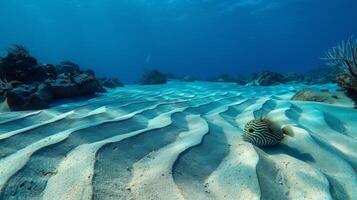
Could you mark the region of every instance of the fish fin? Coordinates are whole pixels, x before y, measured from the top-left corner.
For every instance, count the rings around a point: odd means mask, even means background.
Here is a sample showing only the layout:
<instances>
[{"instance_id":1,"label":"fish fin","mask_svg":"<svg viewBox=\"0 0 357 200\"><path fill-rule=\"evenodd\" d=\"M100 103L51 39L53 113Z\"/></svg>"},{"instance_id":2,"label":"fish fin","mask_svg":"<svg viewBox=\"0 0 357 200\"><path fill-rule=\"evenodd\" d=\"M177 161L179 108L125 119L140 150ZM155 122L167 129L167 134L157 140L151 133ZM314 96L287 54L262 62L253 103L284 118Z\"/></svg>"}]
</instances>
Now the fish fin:
<instances>
[{"instance_id":1,"label":"fish fin","mask_svg":"<svg viewBox=\"0 0 357 200\"><path fill-rule=\"evenodd\" d=\"M282 144L288 144L288 140L289 138L285 136L286 137L282 137L284 138L279 142Z\"/></svg>"},{"instance_id":2,"label":"fish fin","mask_svg":"<svg viewBox=\"0 0 357 200\"><path fill-rule=\"evenodd\" d=\"M282 128L282 130L285 136L286 135L287 135L291 137L295 137L295 135L291 126L286 126Z\"/></svg>"}]
</instances>

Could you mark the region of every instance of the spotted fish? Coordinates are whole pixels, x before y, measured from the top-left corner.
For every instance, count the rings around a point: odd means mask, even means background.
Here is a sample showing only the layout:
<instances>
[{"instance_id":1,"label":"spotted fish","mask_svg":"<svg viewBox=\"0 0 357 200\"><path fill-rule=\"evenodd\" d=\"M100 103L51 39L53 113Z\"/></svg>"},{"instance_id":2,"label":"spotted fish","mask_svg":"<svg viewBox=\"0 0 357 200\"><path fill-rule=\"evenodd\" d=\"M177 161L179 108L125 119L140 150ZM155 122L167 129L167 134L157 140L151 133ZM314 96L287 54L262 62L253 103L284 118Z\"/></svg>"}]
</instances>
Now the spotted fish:
<instances>
[{"instance_id":1,"label":"spotted fish","mask_svg":"<svg viewBox=\"0 0 357 200\"><path fill-rule=\"evenodd\" d=\"M281 141L284 137L283 131L273 128L272 124L267 120L261 119L256 119L249 122L245 125L243 138L244 140L253 144L257 146L272 146L280 143Z\"/></svg>"}]
</instances>

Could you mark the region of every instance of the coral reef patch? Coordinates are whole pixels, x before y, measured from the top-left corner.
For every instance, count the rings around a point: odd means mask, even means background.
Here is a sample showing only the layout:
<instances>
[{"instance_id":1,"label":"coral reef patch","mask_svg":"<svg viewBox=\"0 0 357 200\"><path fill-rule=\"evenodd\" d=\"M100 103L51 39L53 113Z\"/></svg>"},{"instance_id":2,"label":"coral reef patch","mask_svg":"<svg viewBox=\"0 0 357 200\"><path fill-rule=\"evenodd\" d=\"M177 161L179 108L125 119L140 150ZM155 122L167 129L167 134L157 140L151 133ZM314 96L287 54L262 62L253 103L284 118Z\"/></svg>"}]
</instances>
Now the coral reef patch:
<instances>
[{"instance_id":1,"label":"coral reef patch","mask_svg":"<svg viewBox=\"0 0 357 200\"><path fill-rule=\"evenodd\" d=\"M62 61L59 65L45 64L39 64L36 58L32 57L27 49L20 45L14 45L13 47L8 49L7 56L0 58L0 99L4 100L11 111L46 109L54 101L60 99L87 96L92 96L106 91L104 87L110 87L112 88L122 86L122 85L119 81L112 79L106 79L98 80L95 74L92 70L81 70L79 65L70 61Z\"/></svg>"}]
</instances>

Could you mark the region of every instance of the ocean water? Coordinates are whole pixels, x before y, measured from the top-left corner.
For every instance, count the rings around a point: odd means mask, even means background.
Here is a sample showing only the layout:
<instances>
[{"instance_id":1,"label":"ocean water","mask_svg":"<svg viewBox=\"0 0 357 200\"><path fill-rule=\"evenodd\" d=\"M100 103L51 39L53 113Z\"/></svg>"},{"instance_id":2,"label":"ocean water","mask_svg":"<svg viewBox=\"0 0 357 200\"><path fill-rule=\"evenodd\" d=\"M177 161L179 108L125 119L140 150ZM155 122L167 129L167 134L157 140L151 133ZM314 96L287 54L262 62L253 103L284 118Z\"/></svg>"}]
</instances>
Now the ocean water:
<instances>
[{"instance_id":1,"label":"ocean water","mask_svg":"<svg viewBox=\"0 0 357 200\"><path fill-rule=\"evenodd\" d=\"M286 0L164 0L160 1L150 0L69 0L65 1L55 0L2 0L0 4L0 50L12 44L24 44L42 63L55 63L68 58L85 67L95 69L98 74L105 76L116 76L125 82L132 83L139 79L143 70L155 68L167 73L171 73L180 76L189 75L203 79L224 73L235 74L247 74L264 70L271 70L283 72L304 72L324 64L320 59L324 55L324 51L357 31L357 24L352 22L356 17L355 9L357 2L353 0Z\"/></svg>"},{"instance_id":2,"label":"ocean water","mask_svg":"<svg viewBox=\"0 0 357 200\"><path fill-rule=\"evenodd\" d=\"M357 200L357 112L356 108L357 78L352 75L357 69L357 60L347 53L352 67L346 79L335 81L335 75L349 70L341 65L327 68L324 52L357 32L356 11L357 1L349 0L330 1L325 0L124 0L1 0L0 6L0 200L108 200L204 200L208 199L227 200L299 200L303 199L340 200ZM166 83L147 85L140 76L153 69L172 75ZM260 72L244 82L209 79L225 73L234 78L239 74L247 75ZM126 86L112 88L99 81L99 77L119 78ZM24 45L40 64L30 64L29 54L20 47L7 56L6 48L14 44ZM70 62L55 66L42 64L57 64L64 60L72 60L82 68L76 71ZM344 50L357 52L357 42ZM163 79L157 75L147 81L151 83ZM281 75L259 73L265 70L282 73ZM286 72L298 73L304 76L294 76ZM63 73L63 67L69 66L70 70ZM85 69L92 69L96 76L89 72ZM317 67L325 67L312 73Z\"/></svg>"}]
</instances>

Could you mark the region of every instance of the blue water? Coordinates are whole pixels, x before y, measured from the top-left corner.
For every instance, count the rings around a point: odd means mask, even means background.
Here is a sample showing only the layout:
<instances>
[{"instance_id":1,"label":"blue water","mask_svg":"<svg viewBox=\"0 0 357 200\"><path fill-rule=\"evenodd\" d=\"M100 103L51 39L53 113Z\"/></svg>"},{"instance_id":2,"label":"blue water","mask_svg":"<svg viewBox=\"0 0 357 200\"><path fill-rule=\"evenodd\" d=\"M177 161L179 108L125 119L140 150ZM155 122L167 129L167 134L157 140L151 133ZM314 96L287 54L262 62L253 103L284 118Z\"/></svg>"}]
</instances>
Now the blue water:
<instances>
[{"instance_id":1,"label":"blue water","mask_svg":"<svg viewBox=\"0 0 357 200\"><path fill-rule=\"evenodd\" d=\"M190 75L200 78L205 78L222 73L236 74L241 73L245 74L266 69L283 72L291 71L302 72L324 64L320 59L326 49L352 34L357 33L356 12L357 1L352 0L205 0L50 0L1 0L0 5L0 50L14 43L23 44L29 48L34 56L44 63L57 63L64 59L72 59L85 68L94 68L99 75L108 76L115 76L128 83L137 80L145 68L156 68L168 73L180 75Z\"/></svg>"}]
</instances>

